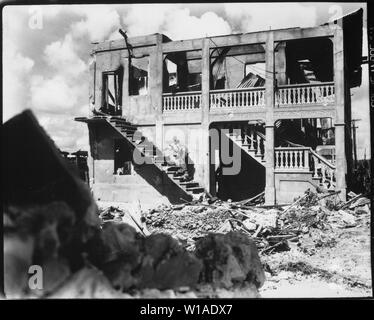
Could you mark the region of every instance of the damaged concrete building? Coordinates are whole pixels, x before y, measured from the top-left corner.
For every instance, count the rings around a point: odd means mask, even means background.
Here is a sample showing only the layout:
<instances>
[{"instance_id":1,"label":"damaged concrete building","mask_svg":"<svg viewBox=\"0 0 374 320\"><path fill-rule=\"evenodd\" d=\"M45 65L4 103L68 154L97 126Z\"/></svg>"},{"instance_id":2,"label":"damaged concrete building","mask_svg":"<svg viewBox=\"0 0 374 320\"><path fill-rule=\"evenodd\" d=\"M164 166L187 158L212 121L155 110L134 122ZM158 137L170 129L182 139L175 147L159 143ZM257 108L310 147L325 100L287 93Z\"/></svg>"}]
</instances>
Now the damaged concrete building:
<instances>
[{"instance_id":1,"label":"damaged concrete building","mask_svg":"<svg viewBox=\"0 0 374 320\"><path fill-rule=\"evenodd\" d=\"M249 198L264 192L266 204L288 203L308 189L340 190L343 201L350 186L350 174L352 166L351 113L350 89L361 85L362 41L362 9L336 21L309 28L293 28L175 41L161 34L134 37L94 44L90 69L90 116L75 119L87 123L91 148L89 161L91 186L96 200L130 202L138 199L142 202L152 202L165 199L173 203L189 200L205 192L223 199L239 200ZM171 162L166 152L174 145L181 145L182 163ZM239 165L234 164L234 159L239 159Z\"/></svg>"}]
</instances>

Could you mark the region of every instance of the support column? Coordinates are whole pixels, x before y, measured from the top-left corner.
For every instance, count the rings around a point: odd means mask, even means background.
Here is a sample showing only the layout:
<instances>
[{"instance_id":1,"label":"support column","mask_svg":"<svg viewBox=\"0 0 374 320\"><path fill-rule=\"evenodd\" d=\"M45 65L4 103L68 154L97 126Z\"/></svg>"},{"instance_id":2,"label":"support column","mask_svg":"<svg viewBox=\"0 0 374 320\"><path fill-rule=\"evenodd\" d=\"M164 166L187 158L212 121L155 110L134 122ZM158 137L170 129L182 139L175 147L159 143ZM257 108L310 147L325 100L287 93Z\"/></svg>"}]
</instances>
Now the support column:
<instances>
[{"instance_id":1,"label":"support column","mask_svg":"<svg viewBox=\"0 0 374 320\"><path fill-rule=\"evenodd\" d=\"M274 57L275 61L275 65L277 66L276 70L277 72L275 76L277 80L277 85L283 85L287 84L286 69L286 59L285 50L286 44L287 43L283 42L277 45L277 50Z\"/></svg>"},{"instance_id":2,"label":"support column","mask_svg":"<svg viewBox=\"0 0 374 320\"><path fill-rule=\"evenodd\" d=\"M336 168L336 174L335 172L336 180L336 191L342 191L339 195L342 201L346 201L346 165L345 142L345 123L335 123L335 134Z\"/></svg>"},{"instance_id":3,"label":"support column","mask_svg":"<svg viewBox=\"0 0 374 320\"><path fill-rule=\"evenodd\" d=\"M274 125L265 125L265 133L266 137L265 150L265 157L266 161L265 166L266 171L265 200L265 204L274 205L276 200L275 191L274 164Z\"/></svg>"},{"instance_id":4,"label":"support column","mask_svg":"<svg viewBox=\"0 0 374 320\"><path fill-rule=\"evenodd\" d=\"M162 102L163 80L163 63L162 40L162 35L157 35L157 40L156 45L154 51L151 56L152 56L150 70L150 76L149 78L151 82L149 88L150 86L151 104L152 110L155 114L155 145L161 150L163 150L163 117Z\"/></svg>"},{"instance_id":5,"label":"support column","mask_svg":"<svg viewBox=\"0 0 374 320\"><path fill-rule=\"evenodd\" d=\"M210 155L209 132L209 112L210 104L209 106L210 76L210 40L206 37L202 42L202 86L201 109L201 125L202 145L201 155L203 170L203 184L206 190L210 191Z\"/></svg>"},{"instance_id":6,"label":"support column","mask_svg":"<svg viewBox=\"0 0 374 320\"><path fill-rule=\"evenodd\" d=\"M344 202L346 199L346 183L347 165L345 143L346 145L345 126L347 125L345 122L345 97L344 74L344 59L343 36L343 31L340 26L336 26L334 37L334 75L336 108L335 125L335 137L336 159L336 191L341 191L340 197Z\"/></svg>"},{"instance_id":7,"label":"support column","mask_svg":"<svg viewBox=\"0 0 374 320\"><path fill-rule=\"evenodd\" d=\"M121 62L123 67L123 71L122 92L122 117L129 119L131 116L130 100L129 91L129 78L130 74L129 69L129 58L127 52L122 54L121 58Z\"/></svg>"},{"instance_id":8,"label":"support column","mask_svg":"<svg viewBox=\"0 0 374 320\"><path fill-rule=\"evenodd\" d=\"M89 117L93 116L93 109L95 109L95 93L96 73L96 55L94 54L92 54L93 59L89 65L89 110L88 115Z\"/></svg>"},{"instance_id":9,"label":"support column","mask_svg":"<svg viewBox=\"0 0 374 320\"><path fill-rule=\"evenodd\" d=\"M276 198L275 192L274 171L274 77L274 47L273 32L268 32L268 35L265 46L265 68L266 72L265 79L265 99L266 113L265 134L266 138L265 145L265 167L266 171L265 198L265 203L270 205L275 204Z\"/></svg>"}]
</instances>

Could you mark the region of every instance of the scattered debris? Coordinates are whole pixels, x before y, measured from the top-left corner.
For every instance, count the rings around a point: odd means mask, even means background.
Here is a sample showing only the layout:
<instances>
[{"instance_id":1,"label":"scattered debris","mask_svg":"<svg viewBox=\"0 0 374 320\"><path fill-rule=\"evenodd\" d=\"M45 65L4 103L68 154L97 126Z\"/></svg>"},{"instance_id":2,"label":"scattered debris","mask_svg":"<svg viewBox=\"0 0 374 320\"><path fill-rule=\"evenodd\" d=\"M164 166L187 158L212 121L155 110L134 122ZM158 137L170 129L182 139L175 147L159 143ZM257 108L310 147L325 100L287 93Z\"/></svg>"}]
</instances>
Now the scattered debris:
<instances>
[{"instance_id":1,"label":"scattered debris","mask_svg":"<svg viewBox=\"0 0 374 320\"><path fill-rule=\"evenodd\" d=\"M5 194L4 226L5 290L6 297L17 298L31 297L52 298L108 298L155 297L159 298L190 297L256 297L265 280L265 274L260 258L264 260L268 270L272 270L268 263L270 257L294 250L305 256L312 257L319 250L336 247L342 234L337 236L336 230L351 232L363 225L369 228L370 200L361 194L348 193L349 200L345 202L340 201L339 192L315 193L309 190L290 205L280 206L263 206L263 193L250 199L237 202L220 200L210 196L179 205L169 206L164 205L144 211L139 204L135 207L125 209L111 205L99 210L86 185L68 170L55 147L30 113L26 112L9 122L4 128L6 134L12 134L20 124L32 132L34 146L45 157L36 156L29 152L28 164L36 170L44 170L43 179L37 179L33 171L23 170ZM298 263L289 261L280 268L288 272L300 272L306 275L317 273L327 278L331 275L303 262ZM31 290L28 285L28 269L30 265L41 265L44 275L44 289ZM29 142L25 129L25 135L14 141L14 145L7 157L7 163L18 163L13 157L20 157L25 138ZM359 279L354 280L345 279L353 285L363 286Z\"/></svg>"}]
</instances>

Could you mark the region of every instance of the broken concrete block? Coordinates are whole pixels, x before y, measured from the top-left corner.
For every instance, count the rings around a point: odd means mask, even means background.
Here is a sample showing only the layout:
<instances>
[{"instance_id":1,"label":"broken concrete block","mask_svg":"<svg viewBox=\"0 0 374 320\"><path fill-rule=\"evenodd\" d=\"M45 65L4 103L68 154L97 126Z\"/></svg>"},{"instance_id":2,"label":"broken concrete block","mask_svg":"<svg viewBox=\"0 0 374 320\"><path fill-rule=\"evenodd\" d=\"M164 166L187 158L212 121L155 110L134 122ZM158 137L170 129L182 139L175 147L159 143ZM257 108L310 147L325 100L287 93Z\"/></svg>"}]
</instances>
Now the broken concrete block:
<instances>
[{"instance_id":1,"label":"broken concrete block","mask_svg":"<svg viewBox=\"0 0 374 320\"><path fill-rule=\"evenodd\" d=\"M193 255L181 247L175 239L168 235L162 234L154 234L144 239L144 255L141 267L136 275L139 279L138 286L142 288L156 288L161 289L176 288L184 286L194 287L197 283L202 266L202 263Z\"/></svg>"},{"instance_id":2,"label":"broken concrete block","mask_svg":"<svg viewBox=\"0 0 374 320\"><path fill-rule=\"evenodd\" d=\"M232 225L231 224L229 220L227 220L215 231L218 233L223 233L223 234L227 233L231 231L233 231Z\"/></svg>"},{"instance_id":3,"label":"broken concrete block","mask_svg":"<svg viewBox=\"0 0 374 320\"><path fill-rule=\"evenodd\" d=\"M124 258L129 261L135 266L139 263L140 247L140 241L141 236L138 235L134 228L127 224L123 223L119 224L112 222L108 222L104 224L101 233L100 231L90 244L88 250L92 261L97 262L101 264L116 260L120 258Z\"/></svg>"},{"instance_id":4,"label":"broken concrete block","mask_svg":"<svg viewBox=\"0 0 374 320\"><path fill-rule=\"evenodd\" d=\"M343 222L347 224L348 225L356 225L356 221L355 217L351 214L347 212L344 210L339 210L338 213L340 216Z\"/></svg>"},{"instance_id":5,"label":"broken concrete block","mask_svg":"<svg viewBox=\"0 0 374 320\"><path fill-rule=\"evenodd\" d=\"M367 205L357 207L354 209L354 213L357 215L361 215L370 214L370 209L368 205L366 204Z\"/></svg>"},{"instance_id":6,"label":"broken concrete block","mask_svg":"<svg viewBox=\"0 0 374 320\"><path fill-rule=\"evenodd\" d=\"M258 254L257 249L253 241L246 236L238 232L230 232L224 235L220 234L211 234L197 241L195 253L197 257L203 260L204 266L201 277L201 281L206 283L210 282L217 286L229 287L236 283L241 283L245 281L249 283L253 283L258 288L263 285L265 279L264 272Z\"/></svg>"},{"instance_id":7,"label":"broken concrete block","mask_svg":"<svg viewBox=\"0 0 374 320\"><path fill-rule=\"evenodd\" d=\"M57 286L64 277L70 273L70 267L63 252L69 247L74 221L74 213L66 203L60 201L43 205L25 206L10 206L6 208L7 224L7 228L5 229L4 240L6 244L5 251L5 255L6 277L11 287L5 289L9 295L14 295L15 285L26 294L30 286L26 285L24 280L29 278L29 267L34 265L41 266L43 274L43 289L35 290L31 294L41 295Z\"/></svg>"},{"instance_id":8,"label":"broken concrete block","mask_svg":"<svg viewBox=\"0 0 374 320\"><path fill-rule=\"evenodd\" d=\"M269 227L272 228L276 228L277 226L279 211L275 209L271 209L264 212L259 213L255 212L251 213L250 217L252 222L254 222L258 225L262 225L265 228Z\"/></svg>"},{"instance_id":9,"label":"broken concrete block","mask_svg":"<svg viewBox=\"0 0 374 320\"><path fill-rule=\"evenodd\" d=\"M257 226L256 223L251 222L249 219L247 219L243 221L243 225L246 226L244 227L250 231L256 230Z\"/></svg>"},{"instance_id":10,"label":"broken concrete block","mask_svg":"<svg viewBox=\"0 0 374 320\"><path fill-rule=\"evenodd\" d=\"M34 263L40 264L51 255L60 255L68 260L70 267L75 270L84 266L84 260L82 254L84 245L91 236L94 230L99 228L100 224L97 207L86 184L81 180L77 174L70 169L51 139L39 125L31 111L27 110L9 120L3 125L4 145L7 151L4 155L4 180L6 184L3 194L3 200L6 208L16 207L25 212L16 216L8 216L12 219L16 219L16 233L37 234L35 250L33 257ZM19 226L24 226L25 230L20 229ZM27 161L24 160L27 154Z\"/></svg>"},{"instance_id":11,"label":"broken concrete block","mask_svg":"<svg viewBox=\"0 0 374 320\"><path fill-rule=\"evenodd\" d=\"M97 208L90 191L86 184L82 181L76 173L70 170L55 144L40 125L30 110L27 110L7 121L3 126L4 146L7 151L4 155L4 162L6 165L4 172L4 179L7 183L7 187L4 191L4 201L6 205L27 205L44 204L56 201L62 201L67 203L75 213L76 219L95 226L100 224L97 215ZM27 155L27 161L25 161L25 155Z\"/></svg>"}]
</instances>

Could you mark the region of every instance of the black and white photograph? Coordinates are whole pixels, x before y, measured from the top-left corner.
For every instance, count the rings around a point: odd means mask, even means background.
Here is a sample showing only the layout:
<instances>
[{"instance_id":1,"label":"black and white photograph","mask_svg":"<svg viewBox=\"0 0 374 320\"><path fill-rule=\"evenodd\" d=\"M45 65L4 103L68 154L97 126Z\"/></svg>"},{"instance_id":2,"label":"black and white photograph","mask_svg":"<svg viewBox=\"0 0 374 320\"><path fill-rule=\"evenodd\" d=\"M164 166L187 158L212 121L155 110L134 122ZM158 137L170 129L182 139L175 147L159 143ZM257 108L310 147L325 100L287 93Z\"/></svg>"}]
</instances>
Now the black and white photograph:
<instances>
[{"instance_id":1,"label":"black and white photograph","mask_svg":"<svg viewBox=\"0 0 374 320\"><path fill-rule=\"evenodd\" d=\"M151 318L203 315L230 315L236 308L230 301L248 299L373 298L371 232L372 187L371 111L370 82L374 70L368 9L367 2L296 2L69 4L56 1L27 4L15 1L2 4L2 125L3 279L0 300L59 299L122 299L153 302L137 305L134 314ZM179 308L171 303L178 300L189 301Z\"/></svg>"}]
</instances>

